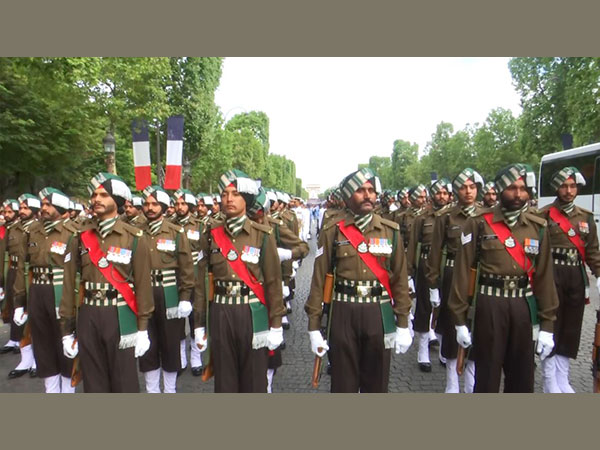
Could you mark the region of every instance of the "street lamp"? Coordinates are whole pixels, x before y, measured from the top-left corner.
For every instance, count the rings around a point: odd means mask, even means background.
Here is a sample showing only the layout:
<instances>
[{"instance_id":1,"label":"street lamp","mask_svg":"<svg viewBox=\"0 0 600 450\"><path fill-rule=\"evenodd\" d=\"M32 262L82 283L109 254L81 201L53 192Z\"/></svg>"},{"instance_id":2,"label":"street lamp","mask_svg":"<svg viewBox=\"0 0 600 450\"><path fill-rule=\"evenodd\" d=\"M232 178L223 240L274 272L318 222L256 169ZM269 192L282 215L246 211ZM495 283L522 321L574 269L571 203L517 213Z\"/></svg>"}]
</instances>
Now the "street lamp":
<instances>
[{"instance_id":1,"label":"street lamp","mask_svg":"<svg viewBox=\"0 0 600 450\"><path fill-rule=\"evenodd\" d=\"M107 133L103 139L103 145L106 157L107 172L109 173L116 174L115 151L115 139L113 135L108 130Z\"/></svg>"}]
</instances>

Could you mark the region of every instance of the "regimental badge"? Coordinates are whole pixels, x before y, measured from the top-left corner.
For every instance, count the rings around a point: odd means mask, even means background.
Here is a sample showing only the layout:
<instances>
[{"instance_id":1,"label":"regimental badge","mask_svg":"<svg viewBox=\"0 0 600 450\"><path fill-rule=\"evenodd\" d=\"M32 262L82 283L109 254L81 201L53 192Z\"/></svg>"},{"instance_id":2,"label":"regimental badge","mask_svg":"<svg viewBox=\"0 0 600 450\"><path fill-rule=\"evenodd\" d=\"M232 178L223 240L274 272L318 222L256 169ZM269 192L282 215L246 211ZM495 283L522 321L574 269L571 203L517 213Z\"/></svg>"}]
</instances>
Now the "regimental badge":
<instances>
[{"instance_id":1,"label":"regimental badge","mask_svg":"<svg viewBox=\"0 0 600 450\"><path fill-rule=\"evenodd\" d=\"M574 229L572 228L571 227L567 233L569 237L574 237L576 233Z\"/></svg>"},{"instance_id":2,"label":"regimental badge","mask_svg":"<svg viewBox=\"0 0 600 450\"><path fill-rule=\"evenodd\" d=\"M254 264L258 264L260 256L260 249L249 246L244 246L243 251L242 249L241 259L242 261Z\"/></svg>"},{"instance_id":3,"label":"regimental badge","mask_svg":"<svg viewBox=\"0 0 600 450\"><path fill-rule=\"evenodd\" d=\"M189 240L197 241L200 239L200 235L199 231L190 229L190 230L187 231L187 236Z\"/></svg>"},{"instance_id":4,"label":"regimental badge","mask_svg":"<svg viewBox=\"0 0 600 450\"><path fill-rule=\"evenodd\" d=\"M164 239L159 239L155 242L157 242L156 246L157 250L166 251L175 251L176 249L176 245L174 240Z\"/></svg>"},{"instance_id":5,"label":"regimental badge","mask_svg":"<svg viewBox=\"0 0 600 450\"><path fill-rule=\"evenodd\" d=\"M357 249L359 253L366 253L368 250L367 244L365 242L361 242L358 246Z\"/></svg>"},{"instance_id":6,"label":"regimental badge","mask_svg":"<svg viewBox=\"0 0 600 450\"><path fill-rule=\"evenodd\" d=\"M230 261L234 261L236 260L238 256L236 251L232 249L228 252L227 257L227 259Z\"/></svg>"},{"instance_id":7,"label":"regimental badge","mask_svg":"<svg viewBox=\"0 0 600 450\"><path fill-rule=\"evenodd\" d=\"M589 226L588 222L579 222L579 229L580 233L584 234L588 234L589 232Z\"/></svg>"},{"instance_id":8,"label":"regimental badge","mask_svg":"<svg viewBox=\"0 0 600 450\"><path fill-rule=\"evenodd\" d=\"M504 243L507 248L511 248L515 247L516 244L513 238L512 237L508 237L510 238L506 239L505 243Z\"/></svg>"},{"instance_id":9,"label":"regimental badge","mask_svg":"<svg viewBox=\"0 0 600 450\"><path fill-rule=\"evenodd\" d=\"M113 246L110 246L107 253L107 260L110 261L119 263L124 264L129 264L132 255L132 251L127 249L122 248Z\"/></svg>"},{"instance_id":10,"label":"regimental badge","mask_svg":"<svg viewBox=\"0 0 600 450\"><path fill-rule=\"evenodd\" d=\"M382 254L386 255L392 253L392 247L390 244L388 239L380 238L369 238L369 252L373 254Z\"/></svg>"},{"instance_id":11,"label":"regimental badge","mask_svg":"<svg viewBox=\"0 0 600 450\"><path fill-rule=\"evenodd\" d=\"M539 240L526 238L524 241L524 251L529 254L535 255L539 254Z\"/></svg>"},{"instance_id":12,"label":"regimental badge","mask_svg":"<svg viewBox=\"0 0 600 450\"><path fill-rule=\"evenodd\" d=\"M61 242L56 241L51 244L50 252L55 253L60 255L64 255L66 250L67 246L66 244Z\"/></svg>"},{"instance_id":13,"label":"regimental badge","mask_svg":"<svg viewBox=\"0 0 600 450\"><path fill-rule=\"evenodd\" d=\"M109 265L109 263L105 257L102 257L98 262L98 267L102 268L103 269L107 268Z\"/></svg>"}]
</instances>

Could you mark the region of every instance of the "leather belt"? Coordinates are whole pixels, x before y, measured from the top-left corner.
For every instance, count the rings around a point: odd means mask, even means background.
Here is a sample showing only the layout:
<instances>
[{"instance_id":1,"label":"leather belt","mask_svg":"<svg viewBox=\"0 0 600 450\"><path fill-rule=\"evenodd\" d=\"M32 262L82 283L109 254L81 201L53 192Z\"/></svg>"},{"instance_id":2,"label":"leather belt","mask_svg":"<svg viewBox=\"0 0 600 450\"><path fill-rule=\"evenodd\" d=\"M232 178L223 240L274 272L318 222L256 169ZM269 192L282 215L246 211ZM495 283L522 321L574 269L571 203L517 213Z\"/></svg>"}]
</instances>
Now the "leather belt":
<instances>
[{"instance_id":1,"label":"leather belt","mask_svg":"<svg viewBox=\"0 0 600 450\"><path fill-rule=\"evenodd\" d=\"M339 283L337 283L335 287L335 292L352 296L361 296L363 297L380 296L383 294L383 290L382 286L376 286L372 287L364 286L349 286Z\"/></svg>"}]
</instances>

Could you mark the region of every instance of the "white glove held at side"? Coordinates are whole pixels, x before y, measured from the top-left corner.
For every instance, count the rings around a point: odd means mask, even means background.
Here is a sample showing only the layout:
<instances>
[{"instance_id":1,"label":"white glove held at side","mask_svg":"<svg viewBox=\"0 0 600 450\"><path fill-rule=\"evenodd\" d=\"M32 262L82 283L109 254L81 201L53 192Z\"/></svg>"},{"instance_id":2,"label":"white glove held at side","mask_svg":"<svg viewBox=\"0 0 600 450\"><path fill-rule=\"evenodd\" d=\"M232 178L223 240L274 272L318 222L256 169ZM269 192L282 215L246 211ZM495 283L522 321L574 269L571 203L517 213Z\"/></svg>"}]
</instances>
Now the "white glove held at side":
<instances>
[{"instance_id":1,"label":"white glove held at side","mask_svg":"<svg viewBox=\"0 0 600 450\"><path fill-rule=\"evenodd\" d=\"M325 341L322 336L320 331L316 330L314 331L309 331L309 335L311 344L311 349L313 353L320 357L324 356L329 349L326 339Z\"/></svg>"}]
</instances>

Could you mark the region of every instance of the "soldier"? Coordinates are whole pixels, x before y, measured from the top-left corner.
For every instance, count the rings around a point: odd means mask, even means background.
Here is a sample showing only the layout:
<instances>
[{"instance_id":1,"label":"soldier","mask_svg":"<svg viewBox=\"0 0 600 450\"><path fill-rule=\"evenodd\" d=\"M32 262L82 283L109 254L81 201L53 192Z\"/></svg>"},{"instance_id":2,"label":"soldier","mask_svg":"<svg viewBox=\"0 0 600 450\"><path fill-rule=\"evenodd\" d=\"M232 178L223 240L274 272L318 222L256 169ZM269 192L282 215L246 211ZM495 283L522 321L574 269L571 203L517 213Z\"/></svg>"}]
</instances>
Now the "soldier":
<instances>
[{"instance_id":1,"label":"soldier","mask_svg":"<svg viewBox=\"0 0 600 450\"><path fill-rule=\"evenodd\" d=\"M210 221L211 217L213 202L212 196L205 193L199 193L196 198L197 202L197 206L196 215L201 223L205 228Z\"/></svg>"},{"instance_id":2,"label":"soldier","mask_svg":"<svg viewBox=\"0 0 600 450\"><path fill-rule=\"evenodd\" d=\"M497 203L497 194L494 183L491 181L484 185L482 190L483 200L483 206L487 208L493 208Z\"/></svg>"},{"instance_id":3,"label":"soldier","mask_svg":"<svg viewBox=\"0 0 600 450\"><path fill-rule=\"evenodd\" d=\"M559 302L554 330L555 347L552 354L542 361L543 387L545 393L575 393L569 382L569 358L575 359L578 352L585 304L589 302L589 282L584 264L588 265L597 279L597 285L600 290L600 257L596 227L592 212L574 205L575 198L586 183L585 179L576 167L565 167L554 174L549 185L556 193L557 197L553 203L541 209L539 213L548 223L548 236L550 241L555 279Z\"/></svg>"},{"instance_id":4,"label":"soldier","mask_svg":"<svg viewBox=\"0 0 600 450\"><path fill-rule=\"evenodd\" d=\"M431 244L436 213L447 205L452 186L448 180L443 178L433 183L430 188L433 199L433 208L426 208L424 212L415 218L411 231L407 253L407 273L409 277L409 284L414 281L416 285L416 305L413 324L414 329L419 341L419 347L417 360L420 370L424 372L431 372L431 364L429 354L429 343L437 339L431 327L432 319L432 307L429 297L429 291L425 274L425 268Z\"/></svg>"},{"instance_id":5,"label":"soldier","mask_svg":"<svg viewBox=\"0 0 600 450\"><path fill-rule=\"evenodd\" d=\"M397 198L400 203L400 205L394 213L393 218L394 221L398 222L399 216L406 212L411 205L409 198L409 193L410 187L404 187L404 188L397 192Z\"/></svg>"},{"instance_id":6,"label":"soldier","mask_svg":"<svg viewBox=\"0 0 600 450\"><path fill-rule=\"evenodd\" d=\"M63 294L59 310L63 339L63 353L71 359L79 354L85 392L140 392L135 358L142 356L150 346L147 328L150 317L154 308L150 280L150 254L147 240L142 231L123 222L119 216L125 201L131 199L130 190L120 177L107 173L100 173L93 178L88 186L94 218L84 224L77 240L77 251L66 253L64 257L65 265ZM75 297L76 272L79 266L81 273L79 294L82 304Z\"/></svg>"},{"instance_id":7,"label":"soldier","mask_svg":"<svg viewBox=\"0 0 600 450\"><path fill-rule=\"evenodd\" d=\"M219 178L219 187L225 220L213 223L210 232L202 236L202 253L208 257L200 263L196 289L197 300L194 305L196 343L202 351L206 349L206 304L204 271L208 262L209 276L214 277L214 298L209 305L210 355L215 377L214 392L267 392L268 350L275 350L283 341L281 318L285 312L281 288L281 272L275 237L270 227L258 224L247 218L246 205L252 205L258 192L257 183L240 170L229 170Z\"/></svg>"},{"instance_id":8,"label":"soldier","mask_svg":"<svg viewBox=\"0 0 600 450\"><path fill-rule=\"evenodd\" d=\"M29 261L29 272L31 279L28 302L24 267L18 271L14 284L15 302L14 320L19 326L29 321L31 332L31 340L35 342L34 351L38 375L44 379L45 393L75 393L71 383L72 361L63 355L58 309L62 296L65 259L65 255L77 252L77 229L69 219L69 209L72 203L64 193L54 188L48 187L38 193L41 200L41 218L44 223L36 222L31 225L25 238L26 252L25 259Z\"/></svg>"},{"instance_id":9,"label":"soldier","mask_svg":"<svg viewBox=\"0 0 600 450\"><path fill-rule=\"evenodd\" d=\"M153 296L155 309L149 322L148 328L151 345L149 350L139 361L140 371L144 373L147 393L160 393L160 376L162 367L163 379L163 389L165 393L176 393L177 374L181 368L181 341L185 336L185 324L184 320L192 311L191 295L194 288L194 272L190 244L183 228L170 222L165 216L171 200L165 190L159 186L153 185L145 188L142 195L144 200L143 211L148 221L143 230L148 237L152 275Z\"/></svg>"},{"instance_id":10,"label":"soldier","mask_svg":"<svg viewBox=\"0 0 600 450\"><path fill-rule=\"evenodd\" d=\"M136 227L142 229L147 221L142 211L143 201L141 197L137 196L132 196L131 201L127 200L124 205L124 214L123 218L128 224Z\"/></svg>"},{"instance_id":11,"label":"soldier","mask_svg":"<svg viewBox=\"0 0 600 450\"><path fill-rule=\"evenodd\" d=\"M466 168L453 179L452 188L453 193L457 196L458 202L455 206L446 208L437 212L434 226L430 252L427 262L426 273L432 307L439 307L439 311L435 331L441 337L440 348L441 361L446 364L446 393L456 393L460 392L458 375L456 369L458 347L456 343L455 330L448 307L448 302L452 280L456 253L460 246L460 238L462 229L468 218L479 213L481 208L476 205L477 192L481 189L484 183L482 178L477 172L470 168ZM474 381L474 362L469 360L465 374L465 384L464 391L468 393L472 392Z\"/></svg>"},{"instance_id":12,"label":"soldier","mask_svg":"<svg viewBox=\"0 0 600 450\"><path fill-rule=\"evenodd\" d=\"M532 340L537 339L536 351L543 361L550 353L554 345L553 328L558 302L552 267L552 258L545 220L527 211L530 189L535 186L535 175L527 165L513 164L501 170L495 178L495 184L500 197L500 204L491 210L486 210L467 222L461 234L461 244L457 259L449 306L455 322L457 343L464 348L471 346L471 334L467 327L467 311L471 300L468 295L471 268L479 264L479 276L473 323L473 349L475 364L475 392L498 393L500 386L501 374L504 373L504 392L533 392L534 378L534 346ZM539 321L539 334L533 331Z\"/></svg>"},{"instance_id":13,"label":"soldier","mask_svg":"<svg viewBox=\"0 0 600 450\"><path fill-rule=\"evenodd\" d=\"M223 214L221 213L220 196L217 194L212 194L213 202L211 209L211 218L214 220L223 220Z\"/></svg>"},{"instance_id":14,"label":"soldier","mask_svg":"<svg viewBox=\"0 0 600 450\"><path fill-rule=\"evenodd\" d=\"M331 392L387 392L391 354L390 349L395 347L396 353L405 353L413 340L407 325L411 302L408 293L405 256L398 225L372 213L377 193L382 191L379 180L371 169L365 168L348 175L341 183L341 193L349 210L324 226L318 244L310 293L305 308L309 321L308 327L312 352L322 357L328 349L331 360ZM331 308L331 324L329 332L329 346L320 331L325 278L328 273L335 274L335 286ZM394 314L397 320L397 327L394 320Z\"/></svg>"}]
</instances>

